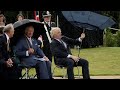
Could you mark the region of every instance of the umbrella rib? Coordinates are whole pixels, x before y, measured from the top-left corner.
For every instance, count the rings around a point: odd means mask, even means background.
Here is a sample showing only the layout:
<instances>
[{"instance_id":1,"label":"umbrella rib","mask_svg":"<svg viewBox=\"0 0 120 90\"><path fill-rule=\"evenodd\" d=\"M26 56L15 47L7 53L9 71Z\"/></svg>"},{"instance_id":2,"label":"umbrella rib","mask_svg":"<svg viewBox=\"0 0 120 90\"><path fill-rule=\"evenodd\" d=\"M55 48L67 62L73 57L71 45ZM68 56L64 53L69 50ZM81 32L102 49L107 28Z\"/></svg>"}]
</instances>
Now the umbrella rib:
<instances>
[{"instance_id":1,"label":"umbrella rib","mask_svg":"<svg viewBox=\"0 0 120 90\"><path fill-rule=\"evenodd\" d=\"M106 23L107 22L110 18L107 20L106 21L106 22L105 22L99 26L99 27Z\"/></svg>"},{"instance_id":2,"label":"umbrella rib","mask_svg":"<svg viewBox=\"0 0 120 90\"><path fill-rule=\"evenodd\" d=\"M70 10L70 12L71 16L74 22L75 22L75 21L71 12ZM73 25L78 31L79 29Z\"/></svg>"}]
</instances>

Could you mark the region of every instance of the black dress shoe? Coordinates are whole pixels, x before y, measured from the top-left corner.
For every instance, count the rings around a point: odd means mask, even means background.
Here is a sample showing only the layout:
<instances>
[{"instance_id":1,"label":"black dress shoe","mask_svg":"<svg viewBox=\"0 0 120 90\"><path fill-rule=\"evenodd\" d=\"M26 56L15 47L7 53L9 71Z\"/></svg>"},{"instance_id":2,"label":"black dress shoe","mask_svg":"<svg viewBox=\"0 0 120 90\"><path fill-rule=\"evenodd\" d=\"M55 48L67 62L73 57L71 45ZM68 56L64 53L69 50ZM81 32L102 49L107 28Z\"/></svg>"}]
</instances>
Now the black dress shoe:
<instances>
[{"instance_id":1,"label":"black dress shoe","mask_svg":"<svg viewBox=\"0 0 120 90\"><path fill-rule=\"evenodd\" d=\"M49 79L53 79L55 78L51 78Z\"/></svg>"}]
</instances>

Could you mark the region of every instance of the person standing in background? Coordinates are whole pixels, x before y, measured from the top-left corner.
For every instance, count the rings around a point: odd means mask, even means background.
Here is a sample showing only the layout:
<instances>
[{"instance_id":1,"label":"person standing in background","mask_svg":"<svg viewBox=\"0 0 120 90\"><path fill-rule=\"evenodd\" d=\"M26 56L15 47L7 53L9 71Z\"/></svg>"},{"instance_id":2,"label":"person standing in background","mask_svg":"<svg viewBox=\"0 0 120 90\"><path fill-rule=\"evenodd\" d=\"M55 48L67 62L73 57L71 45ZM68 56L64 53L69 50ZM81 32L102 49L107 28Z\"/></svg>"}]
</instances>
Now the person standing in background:
<instances>
[{"instance_id":1,"label":"person standing in background","mask_svg":"<svg viewBox=\"0 0 120 90\"><path fill-rule=\"evenodd\" d=\"M5 26L6 20L5 16L2 14L0 14L0 26Z\"/></svg>"},{"instance_id":2,"label":"person standing in background","mask_svg":"<svg viewBox=\"0 0 120 90\"><path fill-rule=\"evenodd\" d=\"M51 40L50 33L51 28L56 26L54 22L51 22L51 16L52 16L49 11L43 11L42 16L44 20L43 23L44 23L45 33L42 34L43 45L43 49L42 47L44 54L45 52L45 54L49 59L52 63L52 54L50 48L50 40L51 42L50 38Z\"/></svg>"},{"instance_id":3,"label":"person standing in background","mask_svg":"<svg viewBox=\"0 0 120 90\"><path fill-rule=\"evenodd\" d=\"M22 14L18 14L17 17L17 21L20 21L24 19L24 16Z\"/></svg>"}]
</instances>

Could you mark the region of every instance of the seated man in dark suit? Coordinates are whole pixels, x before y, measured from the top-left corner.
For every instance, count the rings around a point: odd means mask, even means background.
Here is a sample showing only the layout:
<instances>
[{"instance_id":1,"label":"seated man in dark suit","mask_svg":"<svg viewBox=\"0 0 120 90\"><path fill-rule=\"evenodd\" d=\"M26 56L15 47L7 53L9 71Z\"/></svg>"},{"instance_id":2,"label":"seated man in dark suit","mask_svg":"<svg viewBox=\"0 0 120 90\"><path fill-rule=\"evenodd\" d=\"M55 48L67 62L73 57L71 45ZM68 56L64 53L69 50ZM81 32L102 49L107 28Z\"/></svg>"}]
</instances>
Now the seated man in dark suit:
<instances>
[{"instance_id":1,"label":"seated man in dark suit","mask_svg":"<svg viewBox=\"0 0 120 90\"><path fill-rule=\"evenodd\" d=\"M51 44L51 50L54 56L55 58L56 56L56 61L58 62L55 62L59 65L63 65L67 67L68 80L69 79L74 79L74 75L73 70L74 65L82 66L82 70L83 78L86 79L90 79L89 73L88 62L87 60L80 58L76 56L73 56L71 53L70 49L68 45L71 44L80 44L82 40L85 36L85 35L86 34L82 33L80 38L76 39L72 39L61 35L61 29L57 27L53 28L52 27L51 34L52 39L53 37Z\"/></svg>"},{"instance_id":2,"label":"seated man in dark suit","mask_svg":"<svg viewBox=\"0 0 120 90\"><path fill-rule=\"evenodd\" d=\"M14 32L14 28L12 24L9 24L5 26L3 30L5 33L4 34L0 36L0 79L19 79L20 74L19 70L20 71L19 67L18 66L16 62L15 64L15 60L13 60L12 56L13 58L11 50L9 44L10 46L10 38L13 37Z\"/></svg>"},{"instance_id":3,"label":"seated man in dark suit","mask_svg":"<svg viewBox=\"0 0 120 90\"><path fill-rule=\"evenodd\" d=\"M25 34L23 38L22 37L18 43L17 42L16 49L16 54L21 61L21 63L29 67L30 66L35 66L37 75L38 80L39 79L52 79L51 67L51 63L48 58L47 58L43 52L38 46L37 40L36 40L32 38L34 31L34 30L33 26L27 26L25 29Z\"/></svg>"}]
</instances>

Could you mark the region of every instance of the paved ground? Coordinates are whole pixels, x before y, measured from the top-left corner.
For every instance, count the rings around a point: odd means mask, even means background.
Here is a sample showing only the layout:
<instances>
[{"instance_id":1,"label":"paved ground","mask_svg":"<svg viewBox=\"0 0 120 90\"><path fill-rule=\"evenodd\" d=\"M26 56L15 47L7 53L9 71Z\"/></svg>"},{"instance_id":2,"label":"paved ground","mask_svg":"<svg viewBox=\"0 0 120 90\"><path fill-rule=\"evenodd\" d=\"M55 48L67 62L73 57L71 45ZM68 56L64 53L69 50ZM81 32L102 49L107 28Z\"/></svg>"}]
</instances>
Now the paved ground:
<instances>
[{"instance_id":1,"label":"paved ground","mask_svg":"<svg viewBox=\"0 0 120 90\"><path fill-rule=\"evenodd\" d=\"M120 76L90 76L91 79L120 79ZM54 77L54 79L68 79L66 78L58 77ZM80 78L76 76L75 79L82 79L82 76L80 76Z\"/></svg>"},{"instance_id":2,"label":"paved ground","mask_svg":"<svg viewBox=\"0 0 120 90\"><path fill-rule=\"evenodd\" d=\"M90 76L91 79L120 79L120 76ZM83 77L81 75L80 77L76 76L75 75L75 79L83 79ZM55 79L68 79L64 77L65 78L59 77L52 77ZM33 78L36 79L37 79L37 77ZM25 79L25 78L26 77L22 78Z\"/></svg>"}]
</instances>

